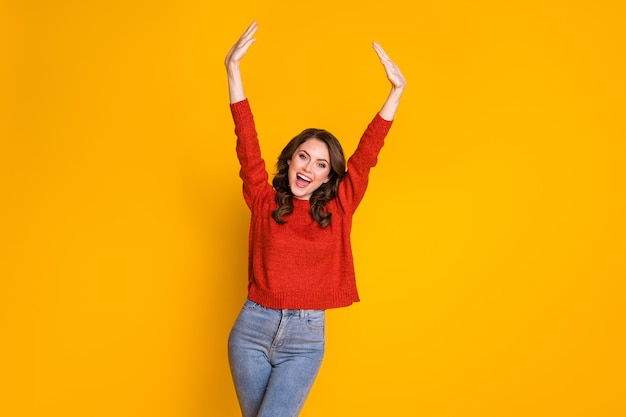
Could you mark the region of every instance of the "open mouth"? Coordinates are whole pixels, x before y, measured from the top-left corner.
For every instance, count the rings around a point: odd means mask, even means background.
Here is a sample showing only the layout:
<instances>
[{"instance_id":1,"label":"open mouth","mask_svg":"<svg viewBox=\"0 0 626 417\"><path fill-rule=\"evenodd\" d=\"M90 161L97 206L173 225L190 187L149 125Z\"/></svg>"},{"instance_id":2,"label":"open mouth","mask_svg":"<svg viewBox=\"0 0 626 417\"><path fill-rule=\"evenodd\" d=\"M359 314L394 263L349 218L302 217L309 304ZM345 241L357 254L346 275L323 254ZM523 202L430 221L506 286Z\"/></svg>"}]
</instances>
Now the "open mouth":
<instances>
[{"instance_id":1,"label":"open mouth","mask_svg":"<svg viewBox=\"0 0 626 417\"><path fill-rule=\"evenodd\" d=\"M304 188L309 185L312 181L311 179L301 174L297 174L296 177L296 186L300 188Z\"/></svg>"}]
</instances>

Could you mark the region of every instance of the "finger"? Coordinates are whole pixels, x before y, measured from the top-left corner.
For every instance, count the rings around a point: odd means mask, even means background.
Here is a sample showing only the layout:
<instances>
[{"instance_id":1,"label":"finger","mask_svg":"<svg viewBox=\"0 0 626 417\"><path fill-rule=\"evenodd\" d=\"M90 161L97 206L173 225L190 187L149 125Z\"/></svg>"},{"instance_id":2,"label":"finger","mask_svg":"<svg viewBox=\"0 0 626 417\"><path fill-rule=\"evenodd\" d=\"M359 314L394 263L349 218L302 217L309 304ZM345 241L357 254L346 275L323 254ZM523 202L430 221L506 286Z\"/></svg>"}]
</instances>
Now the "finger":
<instances>
[{"instance_id":1,"label":"finger","mask_svg":"<svg viewBox=\"0 0 626 417\"><path fill-rule=\"evenodd\" d=\"M256 40L257 39L251 38L253 39L246 40L243 44L239 46L239 50L240 49L242 54L245 54L249 48Z\"/></svg>"},{"instance_id":2,"label":"finger","mask_svg":"<svg viewBox=\"0 0 626 417\"><path fill-rule=\"evenodd\" d=\"M243 37L239 39L237 43L233 46L233 51L237 50L239 51L243 51L243 53L245 53L252 43L256 41L256 38L251 38L254 33L250 33L248 37Z\"/></svg>"},{"instance_id":3,"label":"finger","mask_svg":"<svg viewBox=\"0 0 626 417\"><path fill-rule=\"evenodd\" d=\"M254 34L258 28L258 23L255 21L253 21L249 26L241 37L240 39L248 38L254 35Z\"/></svg>"},{"instance_id":4,"label":"finger","mask_svg":"<svg viewBox=\"0 0 626 417\"><path fill-rule=\"evenodd\" d=\"M389 56L386 53L382 47L378 43L374 42L373 45L374 48L377 54L381 60L383 59L390 60Z\"/></svg>"}]
</instances>

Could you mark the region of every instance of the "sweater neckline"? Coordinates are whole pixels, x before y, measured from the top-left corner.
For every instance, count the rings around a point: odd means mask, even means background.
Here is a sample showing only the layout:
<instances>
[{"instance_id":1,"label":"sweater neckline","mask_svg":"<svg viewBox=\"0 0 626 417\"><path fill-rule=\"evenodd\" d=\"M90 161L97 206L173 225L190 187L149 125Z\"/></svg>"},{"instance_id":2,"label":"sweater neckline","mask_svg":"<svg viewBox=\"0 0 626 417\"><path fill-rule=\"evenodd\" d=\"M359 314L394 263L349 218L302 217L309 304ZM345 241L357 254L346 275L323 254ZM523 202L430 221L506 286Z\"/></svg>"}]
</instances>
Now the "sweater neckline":
<instances>
[{"instance_id":1,"label":"sweater neckline","mask_svg":"<svg viewBox=\"0 0 626 417\"><path fill-rule=\"evenodd\" d=\"M294 197L292 200L293 206L296 207L306 208L310 207L310 200L306 200L298 199Z\"/></svg>"}]
</instances>

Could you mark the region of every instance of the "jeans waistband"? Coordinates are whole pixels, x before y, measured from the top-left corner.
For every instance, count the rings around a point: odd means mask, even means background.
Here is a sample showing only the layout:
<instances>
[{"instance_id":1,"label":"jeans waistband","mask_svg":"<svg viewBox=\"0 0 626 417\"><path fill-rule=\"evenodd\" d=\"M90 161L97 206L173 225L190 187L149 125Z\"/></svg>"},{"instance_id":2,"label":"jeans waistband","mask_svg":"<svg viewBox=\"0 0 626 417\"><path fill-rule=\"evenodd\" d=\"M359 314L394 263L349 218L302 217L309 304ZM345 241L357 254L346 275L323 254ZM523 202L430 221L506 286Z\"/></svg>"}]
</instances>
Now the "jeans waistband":
<instances>
[{"instance_id":1,"label":"jeans waistband","mask_svg":"<svg viewBox=\"0 0 626 417\"><path fill-rule=\"evenodd\" d=\"M322 313L324 312L324 310L306 309L275 309L266 307L247 298L246 304L251 304L262 308L268 310L272 310L280 313L284 315L292 314L293 315L298 315L302 317L306 316L307 314Z\"/></svg>"}]
</instances>

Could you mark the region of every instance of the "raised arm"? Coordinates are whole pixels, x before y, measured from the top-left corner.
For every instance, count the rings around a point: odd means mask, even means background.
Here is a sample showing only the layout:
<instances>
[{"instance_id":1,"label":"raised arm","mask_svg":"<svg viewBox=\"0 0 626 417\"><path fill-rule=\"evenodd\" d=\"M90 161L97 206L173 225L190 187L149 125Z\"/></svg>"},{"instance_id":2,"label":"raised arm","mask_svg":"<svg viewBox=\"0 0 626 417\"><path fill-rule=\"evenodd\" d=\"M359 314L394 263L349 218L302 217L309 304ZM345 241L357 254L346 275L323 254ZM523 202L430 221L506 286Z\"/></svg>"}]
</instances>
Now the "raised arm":
<instances>
[{"instance_id":1,"label":"raised arm","mask_svg":"<svg viewBox=\"0 0 626 417\"><path fill-rule=\"evenodd\" d=\"M384 104L379 113L382 118L389 121L393 120L406 85L405 79L397 64L394 63L379 44L374 42L373 47L385 69L387 77L392 86L391 90Z\"/></svg>"},{"instance_id":2,"label":"raised arm","mask_svg":"<svg viewBox=\"0 0 626 417\"><path fill-rule=\"evenodd\" d=\"M256 22L252 22L236 43L233 46L228 53L225 59L225 63L228 79L229 95L231 104L244 100L246 97L244 92L242 76L240 70L240 61L246 53L251 45L256 40L253 36L258 28L258 24Z\"/></svg>"}]
</instances>

